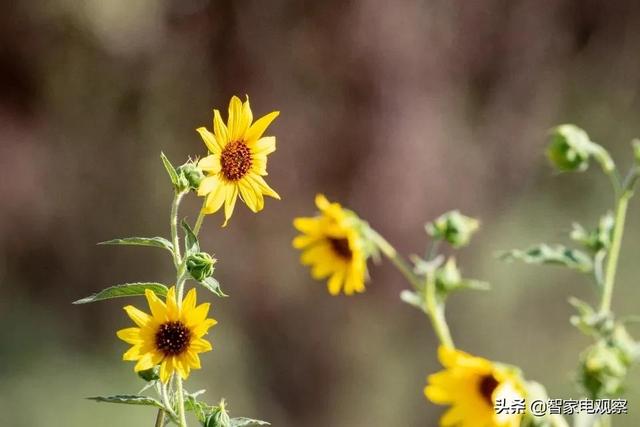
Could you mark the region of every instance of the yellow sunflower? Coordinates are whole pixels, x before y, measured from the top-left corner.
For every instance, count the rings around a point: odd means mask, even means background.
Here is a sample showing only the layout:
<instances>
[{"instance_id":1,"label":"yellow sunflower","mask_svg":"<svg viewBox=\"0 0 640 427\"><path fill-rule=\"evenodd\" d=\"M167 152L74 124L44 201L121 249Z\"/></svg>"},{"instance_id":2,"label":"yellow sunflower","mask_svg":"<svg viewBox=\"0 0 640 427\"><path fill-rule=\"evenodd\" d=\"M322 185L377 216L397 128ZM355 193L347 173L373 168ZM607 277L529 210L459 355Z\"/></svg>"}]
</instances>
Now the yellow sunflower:
<instances>
[{"instance_id":1,"label":"yellow sunflower","mask_svg":"<svg viewBox=\"0 0 640 427\"><path fill-rule=\"evenodd\" d=\"M196 306L196 292L194 288L188 292L181 305L177 304L175 292L175 288L171 287L168 291L165 304L150 290L146 290L145 295L151 311L150 315L130 305L123 308L138 327L134 327L123 329L117 332L118 337L133 346L123 355L123 360L137 361L133 371L138 372L160 365L160 379L166 383L174 372L178 372L183 379L187 378L191 369L201 369L198 353L209 351L213 348L208 341L202 338L217 321L207 317L210 304L204 303Z\"/></svg>"},{"instance_id":2,"label":"yellow sunflower","mask_svg":"<svg viewBox=\"0 0 640 427\"><path fill-rule=\"evenodd\" d=\"M347 295L365 291L365 280L367 276L366 256L363 250L363 241L357 226L357 219L353 213L342 208L340 204L329 202L324 195L317 195L315 202L321 214L317 217L295 218L294 227L302 233L293 240L293 247L302 250L301 261L303 265L311 266L312 277L317 280L322 280L328 277L328 290L331 295L337 295L342 291Z\"/></svg>"},{"instance_id":3,"label":"yellow sunflower","mask_svg":"<svg viewBox=\"0 0 640 427\"><path fill-rule=\"evenodd\" d=\"M223 122L219 110L214 110L213 125L213 133L203 127L197 129L207 147L210 154L199 161L198 165L204 172L206 176L199 185L198 195L206 197L203 212L209 214L217 212L224 204L225 226L232 215L238 195L253 212L258 212L264 208L263 194L280 200L280 196L262 178L267 175L267 156L276 150L276 137L262 135L273 120L279 115L278 111L272 112L253 122L253 117L248 97L243 104L238 97L233 96L229 104L227 125Z\"/></svg>"},{"instance_id":4,"label":"yellow sunflower","mask_svg":"<svg viewBox=\"0 0 640 427\"><path fill-rule=\"evenodd\" d=\"M452 406L440 419L440 427L516 427L520 425L521 415L503 413L497 414L495 408L496 399L504 400L510 406L509 402L524 398L523 393L524 388L521 380L512 370L483 358L473 356L450 347L443 346L439 347L439 359L445 369L428 377L428 384L424 390L426 397L434 403Z\"/></svg>"}]
</instances>

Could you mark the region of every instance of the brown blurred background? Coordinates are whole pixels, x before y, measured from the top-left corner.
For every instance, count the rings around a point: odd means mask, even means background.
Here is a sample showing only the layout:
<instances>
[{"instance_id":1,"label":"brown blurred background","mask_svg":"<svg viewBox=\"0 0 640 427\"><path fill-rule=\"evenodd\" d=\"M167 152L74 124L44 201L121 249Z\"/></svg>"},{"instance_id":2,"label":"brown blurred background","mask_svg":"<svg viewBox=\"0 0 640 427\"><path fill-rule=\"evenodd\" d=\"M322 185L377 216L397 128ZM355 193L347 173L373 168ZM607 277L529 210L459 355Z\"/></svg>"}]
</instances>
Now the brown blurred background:
<instances>
[{"instance_id":1,"label":"brown blurred background","mask_svg":"<svg viewBox=\"0 0 640 427\"><path fill-rule=\"evenodd\" d=\"M142 280L171 281L172 267L166 254L155 249L95 247L97 241L132 235L167 235L171 190L158 156L161 149L177 164L205 150L194 129L211 123L212 107L225 110L231 94L250 95L255 117L278 108L282 114L270 129L278 137L278 151L270 157L269 182L284 198L270 201L259 216L239 205L229 227L221 230L221 214L206 219L202 245L220 258L216 274L231 298L213 301L218 324L210 334L216 349L202 358L205 369L190 379L189 389L206 388L209 402L226 396L233 415L263 418L278 426L434 426L443 409L427 403L422 394L426 375L438 369L435 338L424 316L398 300L405 283L387 263L372 267L368 292L358 297L330 298L323 283L313 282L291 247L293 217L313 213L313 195L318 191L355 209L404 253L422 253L426 244L422 224L450 208L481 218L484 229L458 257L466 275L491 281L493 292L462 294L451 299L449 317L456 341L463 349L522 367L529 378L544 382L553 397L580 398L571 381L578 354L590 342L569 325L568 295L595 301L588 279L559 269L501 264L494 252L545 240L562 242L573 218L591 226L611 204L607 181L596 172L554 177L542 156L547 128L564 121L583 125L625 167L630 161L629 139L640 135L640 3L633 1L494 0L474 1L359 1L51 0L39 2L3 1L0 17L0 362L0 425L14 427L152 425L154 414L150 409L93 404L82 396L136 392L144 385L132 373L133 364L119 361L126 345L115 338L115 330L129 324L120 301L73 307L70 302L111 284ZM640 225L634 201L613 305L620 314L638 313ZM615 418L616 427L639 425L640 380L636 368L629 383L630 415ZM183 213L193 220L200 200L191 197Z\"/></svg>"}]
</instances>

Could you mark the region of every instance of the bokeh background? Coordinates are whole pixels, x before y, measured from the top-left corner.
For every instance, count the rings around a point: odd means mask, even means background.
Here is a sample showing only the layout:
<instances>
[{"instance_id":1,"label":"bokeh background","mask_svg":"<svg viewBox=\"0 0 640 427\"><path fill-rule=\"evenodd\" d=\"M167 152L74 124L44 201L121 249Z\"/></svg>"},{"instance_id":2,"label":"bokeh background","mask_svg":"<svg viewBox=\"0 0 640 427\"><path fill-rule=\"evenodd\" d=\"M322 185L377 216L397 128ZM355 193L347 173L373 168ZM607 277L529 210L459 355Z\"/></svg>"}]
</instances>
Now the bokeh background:
<instances>
[{"instance_id":1,"label":"bokeh background","mask_svg":"<svg viewBox=\"0 0 640 427\"><path fill-rule=\"evenodd\" d=\"M528 378L543 382L553 397L580 398L571 381L578 354L590 342L569 325L568 295L596 301L587 278L560 269L500 263L494 252L545 240L563 242L574 218L590 226L612 203L607 181L595 170L581 175L554 176L543 157L546 131L556 123L573 122L585 127L625 168L630 162L629 140L640 135L640 3L635 1L489 0L471 2L440 0L360 1L50 0L39 2L3 1L0 29L0 424L10 427L152 425L154 413L151 409L97 404L81 399L96 394L135 393L144 385L120 359L126 345L115 338L115 330L130 324L119 300L75 307L70 302L109 285L139 280L171 281L172 265L164 252L152 249L96 247L97 241L132 235L167 235L171 190L158 156L162 149L176 164L205 151L194 128L211 123L212 107L225 110L231 94L250 94L255 116L277 109L282 113L270 129L278 139L278 151L270 157L269 182L283 197L255 216L240 204L228 228L221 229L221 214L206 219L202 245L220 258L216 275L232 298L212 301L219 324L210 334L216 349L204 357L204 370L190 379L189 389L206 388L209 402L226 396L233 415L263 418L278 426L434 426L443 409L425 402L422 392L426 375L439 369L435 354L437 342L424 316L397 298L405 283L387 263L372 266L368 292L356 297L330 298L323 283L312 281L289 242L294 236L291 218L311 214L316 191L355 209L404 253L421 253L427 244L422 224L452 207L482 219L482 232L457 256L465 274L492 282L492 293L463 293L451 299L448 312L456 343L465 350L523 367ZM639 313L639 205L633 201L613 306L621 314ZM630 415L615 418L616 427L639 425L640 369L633 370L629 382ZM200 201L191 196L183 213L193 221Z\"/></svg>"}]
</instances>

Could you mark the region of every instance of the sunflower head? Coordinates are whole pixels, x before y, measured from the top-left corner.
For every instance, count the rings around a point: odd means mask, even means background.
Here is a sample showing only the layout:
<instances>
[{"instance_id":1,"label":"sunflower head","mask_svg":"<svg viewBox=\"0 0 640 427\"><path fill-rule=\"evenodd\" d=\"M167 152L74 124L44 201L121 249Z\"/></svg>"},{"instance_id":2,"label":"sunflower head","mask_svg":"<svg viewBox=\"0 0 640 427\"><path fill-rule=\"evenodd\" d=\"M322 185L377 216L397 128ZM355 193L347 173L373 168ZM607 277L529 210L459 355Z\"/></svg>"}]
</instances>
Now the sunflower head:
<instances>
[{"instance_id":1,"label":"sunflower head","mask_svg":"<svg viewBox=\"0 0 640 427\"><path fill-rule=\"evenodd\" d=\"M160 379L166 383L175 371L184 379L188 378L191 369L200 369L199 353L212 350L211 344L203 338L209 328L216 324L216 320L207 317L210 304L204 303L196 306L196 292L194 288L190 290L180 305L176 301L175 288L171 287L168 292L164 303L150 290L146 290L145 294L151 313L150 315L130 305L123 308L137 326L120 330L116 333L118 337L133 346L123 356L123 360L137 361L133 371L138 372L150 369L157 365L160 365Z\"/></svg>"},{"instance_id":2,"label":"sunflower head","mask_svg":"<svg viewBox=\"0 0 640 427\"><path fill-rule=\"evenodd\" d=\"M331 295L338 295L341 291L348 295L365 291L364 285L367 275L366 261L367 257L364 248L364 240L360 232L359 221L355 214L343 208L340 204L329 202L324 195L317 195L315 201L320 214L314 217L301 217L294 220L294 227L302 233L294 239L293 246L302 251L301 260L302 264L310 266L313 279L321 280L328 278L328 290Z\"/></svg>"},{"instance_id":3,"label":"sunflower head","mask_svg":"<svg viewBox=\"0 0 640 427\"><path fill-rule=\"evenodd\" d=\"M524 397L524 387L523 382L513 370L480 357L476 357L450 347L442 346L439 349L439 359L445 369L428 377L428 384L424 390L427 399L437 404L451 405L450 409L444 414L440 421L442 427L454 426L461 427L479 426L488 427L516 427L520 425L521 415L513 414L497 414L495 410L496 399L504 399L507 403Z\"/></svg>"},{"instance_id":4,"label":"sunflower head","mask_svg":"<svg viewBox=\"0 0 640 427\"><path fill-rule=\"evenodd\" d=\"M213 133L204 127L197 128L210 154L198 161L198 167L203 170L206 176L200 183L197 195L205 197L203 211L208 214L216 213L224 203L225 226L232 215L238 195L254 213L264 209L264 195L279 199L279 195L266 183L263 177L267 175L267 156L276 150L276 139L272 136L263 136L266 129L279 114L276 110L254 121L248 97L244 103L234 95L229 104L227 124L223 122L219 110L214 110Z\"/></svg>"}]
</instances>

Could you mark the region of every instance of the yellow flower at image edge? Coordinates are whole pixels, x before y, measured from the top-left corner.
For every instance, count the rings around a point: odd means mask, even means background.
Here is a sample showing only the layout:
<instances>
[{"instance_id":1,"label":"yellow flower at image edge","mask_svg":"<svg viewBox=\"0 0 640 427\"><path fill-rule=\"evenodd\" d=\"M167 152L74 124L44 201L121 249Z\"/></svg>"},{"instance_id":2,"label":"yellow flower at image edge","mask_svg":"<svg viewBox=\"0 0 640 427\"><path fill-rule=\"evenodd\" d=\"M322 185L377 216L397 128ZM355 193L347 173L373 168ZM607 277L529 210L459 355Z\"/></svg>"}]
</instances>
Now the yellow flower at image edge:
<instances>
[{"instance_id":1,"label":"yellow flower at image edge","mask_svg":"<svg viewBox=\"0 0 640 427\"><path fill-rule=\"evenodd\" d=\"M166 383L174 372L178 372L183 379L187 378L191 369L200 369L201 365L198 354L212 349L211 343L202 338L217 321L208 317L210 303L204 303L196 306L196 289L190 289L179 308L176 299L175 288L171 287L168 292L166 298L166 303L161 301L151 290L146 290L145 295L151 311L150 315L130 305L123 308L129 316L138 326L124 329L117 332L118 337L133 346L123 356L123 360L132 361L137 361L133 371L137 372L147 370L160 364L160 379Z\"/></svg>"},{"instance_id":2,"label":"yellow flower at image edge","mask_svg":"<svg viewBox=\"0 0 640 427\"><path fill-rule=\"evenodd\" d=\"M337 203L331 203L322 195L317 195L315 202L321 214L317 217L295 218L294 223L295 228L303 234L296 237L292 243L295 248L302 250L301 261L303 265L311 266L312 277L317 280L322 280L328 277L328 290L331 295L337 295L342 291L347 295L365 291L365 279L367 275L366 257L362 248L362 238L356 224L357 219L354 214L344 209Z\"/></svg>"},{"instance_id":3,"label":"yellow flower at image edge","mask_svg":"<svg viewBox=\"0 0 640 427\"><path fill-rule=\"evenodd\" d=\"M452 406L440 419L440 427L516 427L520 425L521 415L504 414L497 414L495 410L496 399L504 399L507 406L516 399L523 399L523 386L521 380L515 373L508 369L483 358L473 356L458 350L443 345L439 349L439 359L445 369L428 377L428 384L424 390L426 397L433 403Z\"/></svg>"},{"instance_id":4,"label":"yellow flower at image edge","mask_svg":"<svg viewBox=\"0 0 640 427\"><path fill-rule=\"evenodd\" d=\"M202 169L206 176L201 182L198 189L198 196L206 196L203 212L207 214L216 213L224 203L225 226L232 215L238 195L253 212L258 212L264 208L264 195L279 199L279 195L266 183L263 177L267 175L267 156L276 150L276 139L272 136L262 136L266 129L279 114L276 110L253 122L253 117L248 98L243 104L238 97L233 96L229 104L227 125L223 122L219 111L214 109L213 133L203 127L197 129L207 147L210 154L198 162L198 167Z\"/></svg>"}]
</instances>

